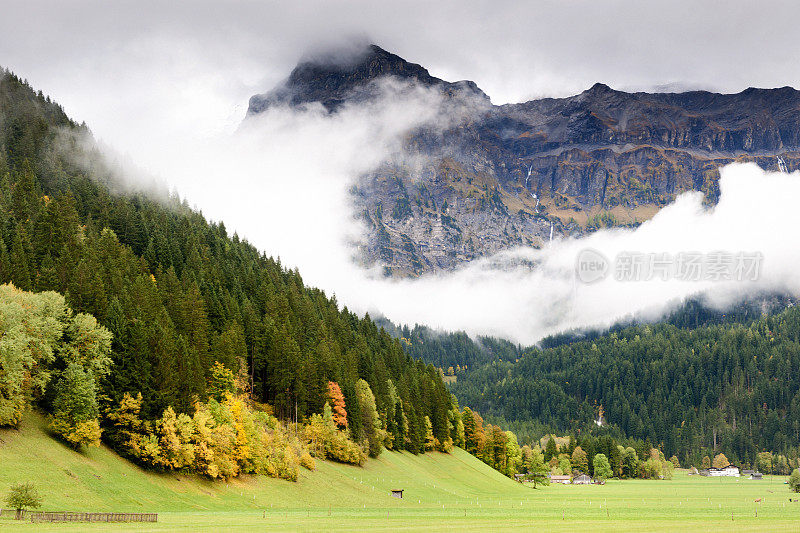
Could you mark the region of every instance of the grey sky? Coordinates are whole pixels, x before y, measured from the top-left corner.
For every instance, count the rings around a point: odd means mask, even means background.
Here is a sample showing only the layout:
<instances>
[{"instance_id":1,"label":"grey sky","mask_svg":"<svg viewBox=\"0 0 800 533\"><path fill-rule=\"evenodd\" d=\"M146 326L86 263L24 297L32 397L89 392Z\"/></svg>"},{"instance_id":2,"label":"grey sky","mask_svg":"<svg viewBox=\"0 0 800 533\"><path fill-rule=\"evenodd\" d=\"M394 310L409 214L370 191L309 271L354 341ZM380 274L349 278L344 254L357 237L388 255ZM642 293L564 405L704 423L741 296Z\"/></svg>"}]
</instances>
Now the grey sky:
<instances>
[{"instance_id":1,"label":"grey sky","mask_svg":"<svg viewBox=\"0 0 800 533\"><path fill-rule=\"evenodd\" d=\"M499 103L541 95L573 94L599 80L620 88L647 88L674 83L737 92L750 85L764 86L799 85L800 69L796 68L800 48L795 40L799 9L795 2L651 2L647 1L457 2L336 2L322 1L278 2L4 2L0 19L0 63L58 89L58 77L70 76L70 72L99 76L114 74L129 61L147 61L149 42L163 45L154 60L184 62L188 53L201 66L221 74L235 75L243 90L270 84L285 75L305 48L320 41L335 40L350 35L363 35L446 78L472 78Z\"/></svg>"},{"instance_id":2,"label":"grey sky","mask_svg":"<svg viewBox=\"0 0 800 533\"><path fill-rule=\"evenodd\" d=\"M528 2L484 1L396 2L303 0L298 2L165 2L131 1L15 2L0 0L0 65L7 66L62 103L73 117L87 121L99 136L136 157L144 133L157 129L168 135L191 135L233 127L241 120L248 96L268 89L285 77L306 49L355 36L365 37L431 70L433 74L450 80L473 79L499 104L541 96L561 96L578 93L598 80L621 89L702 88L732 92L751 86L770 87L788 85L800 87L800 49L796 37L800 8L794 2L674 2L573 0Z\"/></svg>"}]
</instances>

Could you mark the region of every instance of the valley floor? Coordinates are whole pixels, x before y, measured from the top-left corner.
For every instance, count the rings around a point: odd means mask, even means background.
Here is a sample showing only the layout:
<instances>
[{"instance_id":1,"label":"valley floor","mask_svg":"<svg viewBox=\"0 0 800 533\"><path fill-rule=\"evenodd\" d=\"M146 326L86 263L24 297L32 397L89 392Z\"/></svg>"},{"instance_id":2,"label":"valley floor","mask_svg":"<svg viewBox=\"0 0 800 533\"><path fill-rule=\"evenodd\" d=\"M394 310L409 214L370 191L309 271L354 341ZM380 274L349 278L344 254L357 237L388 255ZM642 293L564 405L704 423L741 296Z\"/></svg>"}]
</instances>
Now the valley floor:
<instances>
[{"instance_id":1,"label":"valley floor","mask_svg":"<svg viewBox=\"0 0 800 533\"><path fill-rule=\"evenodd\" d=\"M102 447L78 454L54 440L46 432L42 418L30 414L19 430L0 430L0 493L4 494L13 482L34 481L44 499L43 511L159 512L158 524L54 524L45 526L12 520L4 513L0 518L2 531L105 531L110 530L165 531L340 530L367 529L400 531L424 529L429 530L568 529L584 528L627 531L680 530L728 531L733 530L797 531L800 526L800 504L788 501L800 497L789 492L784 476L766 476L764 480L689 477L680 469L672 481L610 481L604 486L552 486L535 489L512 482L463 451L416 456L406 453L385 452L362 468L320 461L315 472L304 471L298 483L259 477L216 483L192 476L147 473ZM402 501L388 495L391 489L404 489Z\"/></svg>"}]
</instances>

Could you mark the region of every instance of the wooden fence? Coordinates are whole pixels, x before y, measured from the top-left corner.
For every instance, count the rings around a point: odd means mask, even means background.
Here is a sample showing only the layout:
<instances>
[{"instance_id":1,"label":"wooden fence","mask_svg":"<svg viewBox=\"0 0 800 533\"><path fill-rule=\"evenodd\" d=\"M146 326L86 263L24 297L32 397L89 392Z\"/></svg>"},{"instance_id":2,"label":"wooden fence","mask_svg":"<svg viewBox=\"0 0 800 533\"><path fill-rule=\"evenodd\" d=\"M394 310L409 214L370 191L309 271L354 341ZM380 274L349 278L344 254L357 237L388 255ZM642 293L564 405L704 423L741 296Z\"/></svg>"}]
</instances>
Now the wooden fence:
<instances>
[{"instance_id":1,"label":"wooden fence","mask_svg":"<svg viewBox=\"0 0 800 533\"><path fill-rule=\"evenodd\" d=\"M158 517L158 513L95 513L73 512L33 512L29 514L32 522L36 523L41 522L157 522Z\"/></svg>"}]
</instances>

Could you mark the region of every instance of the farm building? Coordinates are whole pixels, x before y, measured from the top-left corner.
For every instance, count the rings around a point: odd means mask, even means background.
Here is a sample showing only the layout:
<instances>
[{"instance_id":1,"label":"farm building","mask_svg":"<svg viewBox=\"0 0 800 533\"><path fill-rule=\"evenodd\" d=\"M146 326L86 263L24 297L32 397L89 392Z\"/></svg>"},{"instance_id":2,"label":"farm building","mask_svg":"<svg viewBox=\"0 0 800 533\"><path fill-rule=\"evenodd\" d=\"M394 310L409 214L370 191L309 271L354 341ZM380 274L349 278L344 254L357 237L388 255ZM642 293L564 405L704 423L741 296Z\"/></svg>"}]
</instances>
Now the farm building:
<instances>
[{"instance_id":1,"label":"farm building","mask_svg":"<svg viewBox=\"0 0 800 533\"><path fill-rule=\"evenodd\" d=\"M571 476L567 475L552 475L552 473L549 477L551 483L566 484L570 484L571 482Z\"/></svg>"},{"instance_id":2,"label":"farm building","mask_svg":"<svg viewBox=\"0 0 800 533\"><path fill-rule=\"evenodd\" d=\"M592 479L587 475L583 474L574 478L572 481L572 484L585 484L587 485L592 484Z\"/></svg>"},{"instance_id":3,"label":"farm building","mask_svg":"<svg viewBox=\"0 0 800 533\"><path fill-rule=\"evenodd\" d=\"M740 472L738 467L729 464L726 468L715 468L713 467L708 469L708 475L714 477L726 476L733 477L740 477Z\"/></svg>"}]
</instances>

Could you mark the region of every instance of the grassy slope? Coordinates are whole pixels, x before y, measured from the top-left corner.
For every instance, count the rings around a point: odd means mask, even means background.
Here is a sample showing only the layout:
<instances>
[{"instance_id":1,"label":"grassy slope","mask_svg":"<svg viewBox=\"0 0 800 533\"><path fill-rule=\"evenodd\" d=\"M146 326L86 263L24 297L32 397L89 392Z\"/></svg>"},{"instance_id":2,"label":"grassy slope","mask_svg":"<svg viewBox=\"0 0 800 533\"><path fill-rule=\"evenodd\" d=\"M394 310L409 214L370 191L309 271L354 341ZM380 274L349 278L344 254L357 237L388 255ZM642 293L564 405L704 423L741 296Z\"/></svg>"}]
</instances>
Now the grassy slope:
<instances>
[{"instance_id":1,"label":"grassy slope","mask_svg":"<svg viewBox=\"0 0 800 533\"><path fill-rule=\"evenodd\" d=\"M416 457L410 454L386 452L362 468L319 461L316 472L304 471L299 483L263 478L237 480L228 484L188 476L146 473L104 448L77 454L47 436L41 418L32 414L25 420L21 431L0 429L0 493L16 481L34 480L45 499L45 510L127 511L160 512L158 525L119 525L114 528L156 531L228 529L242 531L266 528L344 530L367 527L387 530L455 527L466 530L543 527L597 527L638 531L683 528L714 530L749 529L796 530L800 519L800 503L790 503L784 478L774 477L761 482L733 479L688 477L681 471L673 481L642 481L610 482L603 486L552 486L535 491L506 479L459 449L451 455L433 454ZM49 527L59 531L107 530L106 525L58 524ZM38 531L41 527L0 518L0 529ZM390 488L404 488L406 497L403 501L387 496Z\"/></svg>"}]
</instances>

